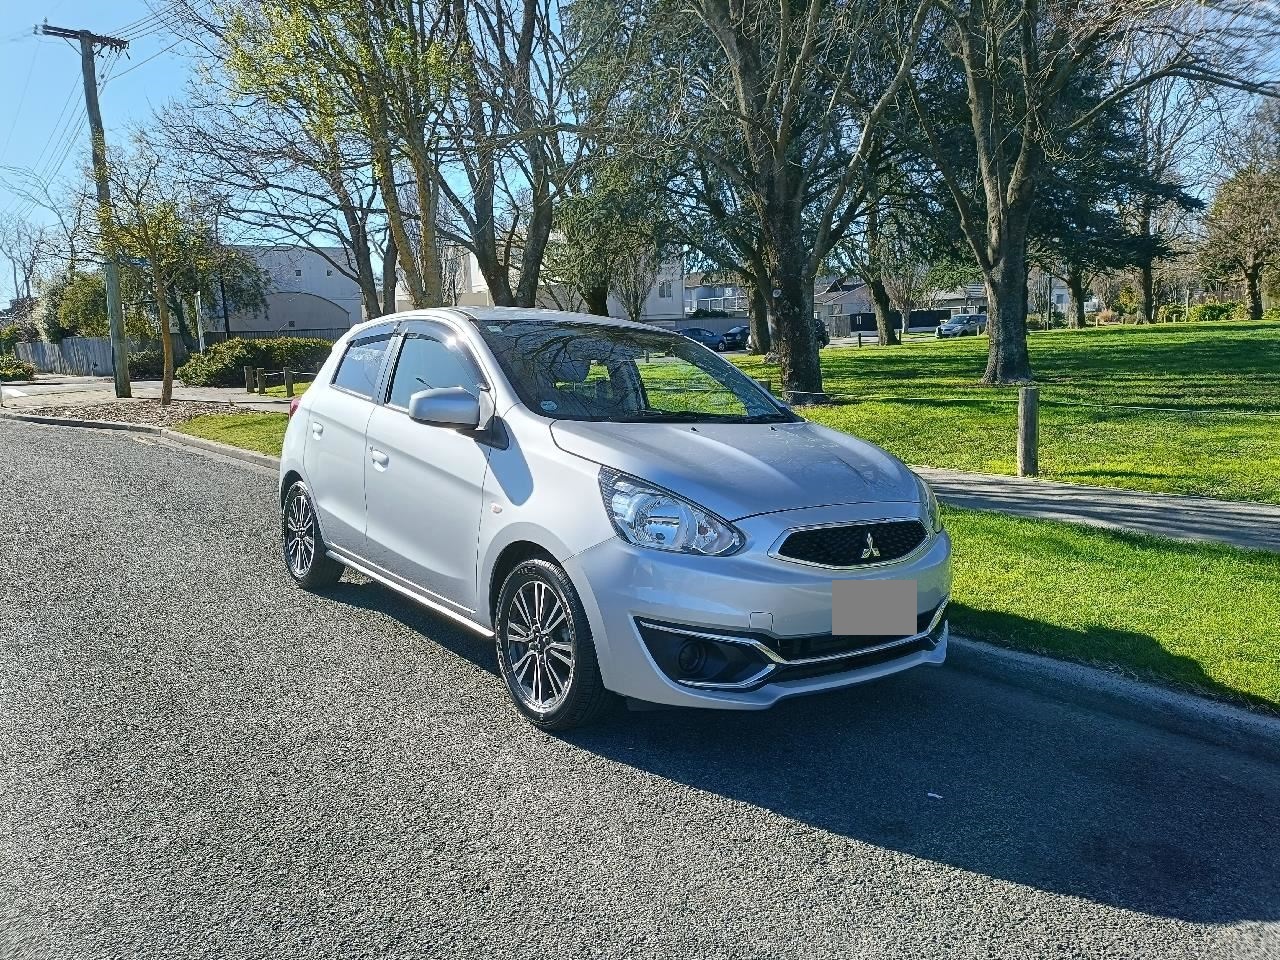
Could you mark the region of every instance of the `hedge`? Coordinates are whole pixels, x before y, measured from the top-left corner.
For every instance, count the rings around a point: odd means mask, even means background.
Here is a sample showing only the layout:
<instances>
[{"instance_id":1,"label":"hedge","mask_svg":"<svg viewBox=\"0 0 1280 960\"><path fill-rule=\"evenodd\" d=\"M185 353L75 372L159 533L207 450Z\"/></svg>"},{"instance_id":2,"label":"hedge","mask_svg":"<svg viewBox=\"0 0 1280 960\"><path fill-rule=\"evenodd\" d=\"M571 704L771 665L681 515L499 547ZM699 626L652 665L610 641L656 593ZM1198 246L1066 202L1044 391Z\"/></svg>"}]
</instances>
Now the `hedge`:
<instances>
[{"instance_id":1,"label":"hedge","mask_svg":"<svg viewBox=\"0 0 1280 960\"><path fill-rule=\"evenodd\" d=\"M332 343L324 339L284 337L271 339L247 339L235 338L211 346L204 353L194 355L175 372L183 383L193 386L235 386L244 384L243 367L261 367L273 372L287 369L306 372L317 370L331 352Z\"/></svg>"},{"instance_id":2,"label":"hedge","mask_svg":"<svg viewBox=\"0 0 1280 960\"><path fill-rule=\"evenodd\" d=\"M1187 319L1193 322L1208 322L1225 321L1230 319L1238 306L1236 302L1230 302L1218 303L1205 303L1193 306L1187 315Z\"/></svg>"},{"instance_id":3,"label":"hedge","mask_svg":"<svg viewBox=\"0 0 1280 960\"><path fill-rule=\"evenodd\" d=\"M35 369L31 364L21 360L13 355L0 355L0 381L28 381L34 379Z\"/></svg>"}]
</instances>

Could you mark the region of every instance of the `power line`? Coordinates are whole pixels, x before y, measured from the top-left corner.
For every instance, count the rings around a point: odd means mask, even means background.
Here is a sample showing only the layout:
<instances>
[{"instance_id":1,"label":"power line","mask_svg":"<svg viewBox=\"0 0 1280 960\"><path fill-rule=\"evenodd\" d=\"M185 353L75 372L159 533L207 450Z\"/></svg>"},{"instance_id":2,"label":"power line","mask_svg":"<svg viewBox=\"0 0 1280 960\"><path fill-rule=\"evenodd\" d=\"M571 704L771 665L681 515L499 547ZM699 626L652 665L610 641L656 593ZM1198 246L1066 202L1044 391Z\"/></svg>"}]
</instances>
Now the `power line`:
<instances>
[{"instance_id":1,"label":"power line","mask_svg":"<svg viewBox=\"0 0 1280 960\"><path fill-rule=\"evenodd\" d=\"M180 38L157 52L133 65L113 77L102 80L104 86L108 79L114 79L124 76L176 47L183 41Z\"/></svg>"},{"instance_id":2,"label":"power line","mask_svg":"<svg viewBox=\"0 0 1280 960\"><path fill-rule=\"evenodd\" d=\"M32 55L12 122L2 148L0 148L0 161L4 158L6 154L22 112L39 48L38 42L33 48Z\"/></svg>"}]
</instances>

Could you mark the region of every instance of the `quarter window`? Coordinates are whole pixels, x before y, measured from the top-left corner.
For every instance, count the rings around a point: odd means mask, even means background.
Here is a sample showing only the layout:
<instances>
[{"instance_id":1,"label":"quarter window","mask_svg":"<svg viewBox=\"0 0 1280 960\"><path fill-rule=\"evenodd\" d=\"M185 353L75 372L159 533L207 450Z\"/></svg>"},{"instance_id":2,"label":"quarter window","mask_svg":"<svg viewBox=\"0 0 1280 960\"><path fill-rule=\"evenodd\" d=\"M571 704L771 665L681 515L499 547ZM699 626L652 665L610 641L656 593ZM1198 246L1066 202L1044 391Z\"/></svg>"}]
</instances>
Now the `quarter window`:
<instances>
[{"instance_id":1,"label":"quarter window","mask_svg":"<svg viewBox=\"0 0 1280 960\"><path fill-rule=\"evenodd\" d=\"M333 381L334 385L369 399L373 399L382 365L390 339L389 334L354 342L348 348L339 365Z\"/></svg>"},{"instance_id":2,"label":"quarter window","mask_svg":"<svg viewBox=\"0 0 1280 960\"><path fill-rule=\"evenodd\" d=\"M413 393L428 389L460 386L473 392L477 389L478 379L471 365L463 355L438 340L422 336L409 336L404 342L393 376L388 404L406 409Z\"/></svg>"}]
</instances>

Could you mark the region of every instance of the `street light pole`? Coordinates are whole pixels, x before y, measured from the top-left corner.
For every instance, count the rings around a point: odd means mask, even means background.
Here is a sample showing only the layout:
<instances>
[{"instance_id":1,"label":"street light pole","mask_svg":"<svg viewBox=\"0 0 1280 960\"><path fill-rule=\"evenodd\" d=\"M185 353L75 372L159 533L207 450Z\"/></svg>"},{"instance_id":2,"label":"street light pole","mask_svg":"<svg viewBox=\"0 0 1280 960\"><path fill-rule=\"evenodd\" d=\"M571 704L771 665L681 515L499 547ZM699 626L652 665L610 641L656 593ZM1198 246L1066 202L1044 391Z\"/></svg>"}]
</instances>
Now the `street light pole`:
<instances>
[{"instance_id":1,"label":"street light pole","mask_svg":"<svg viewBox=\"0 0 1280 960\"><path fill-rule=\"evenodd\" d=\"M105 46L120 51L127 49L129 42L116 38L96 35L86 30L73 30L45 25L40 28L43 35L77 40L80 46L84 91L91 138L91 158L97 193L99 221L104 253L104 273L116 395L118 399L131 397L128 366L129 349L126 337L120 296L119 269L111 236L114 224L105 145L105 136L99 107L95 57L97 48Z\"/></svg>"}]
</instances>

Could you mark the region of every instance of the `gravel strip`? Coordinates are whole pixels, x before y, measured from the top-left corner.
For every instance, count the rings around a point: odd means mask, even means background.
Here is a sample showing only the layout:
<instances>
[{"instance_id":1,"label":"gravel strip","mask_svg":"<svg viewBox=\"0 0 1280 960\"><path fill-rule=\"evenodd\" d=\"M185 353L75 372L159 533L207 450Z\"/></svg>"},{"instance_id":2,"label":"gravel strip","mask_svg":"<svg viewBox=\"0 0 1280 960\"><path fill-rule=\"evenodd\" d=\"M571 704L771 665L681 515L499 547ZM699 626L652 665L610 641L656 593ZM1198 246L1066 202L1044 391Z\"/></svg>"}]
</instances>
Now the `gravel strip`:
<instances>
[{"instance_id":1,"label":"gravel strip","mask_svg":"<svg viewBox=\"0 0 1280 960\"><path fill-rule=\"evenodd\" d=\"M166 427L172 427L200 415L251 412L241 410L224 403L174 400L169 406L162 406L158 400L140 399L125 399L85 405L67 404L20 408L19 413L82 420L96 420L143 424Z\"/></svg>"},{"instance_id":2,"label":"gravel strip","mask_svg":"<svg viewBox=\"0 0 1280 960\"><path fill-rule=\"evenodd\" d=\"M701 958L1278 957L1280 943L1280 767L947 668L924 670L843 694L792 702L765 714L624 713L598 728L565 737L545 736L517 719L497 676L490 646L355 576L322 598L293 587L278 561L276 493L271 475L214 461L151 437L0 421L0 798L0 958L628 957Z\"/></svg>"}]
</instances>

